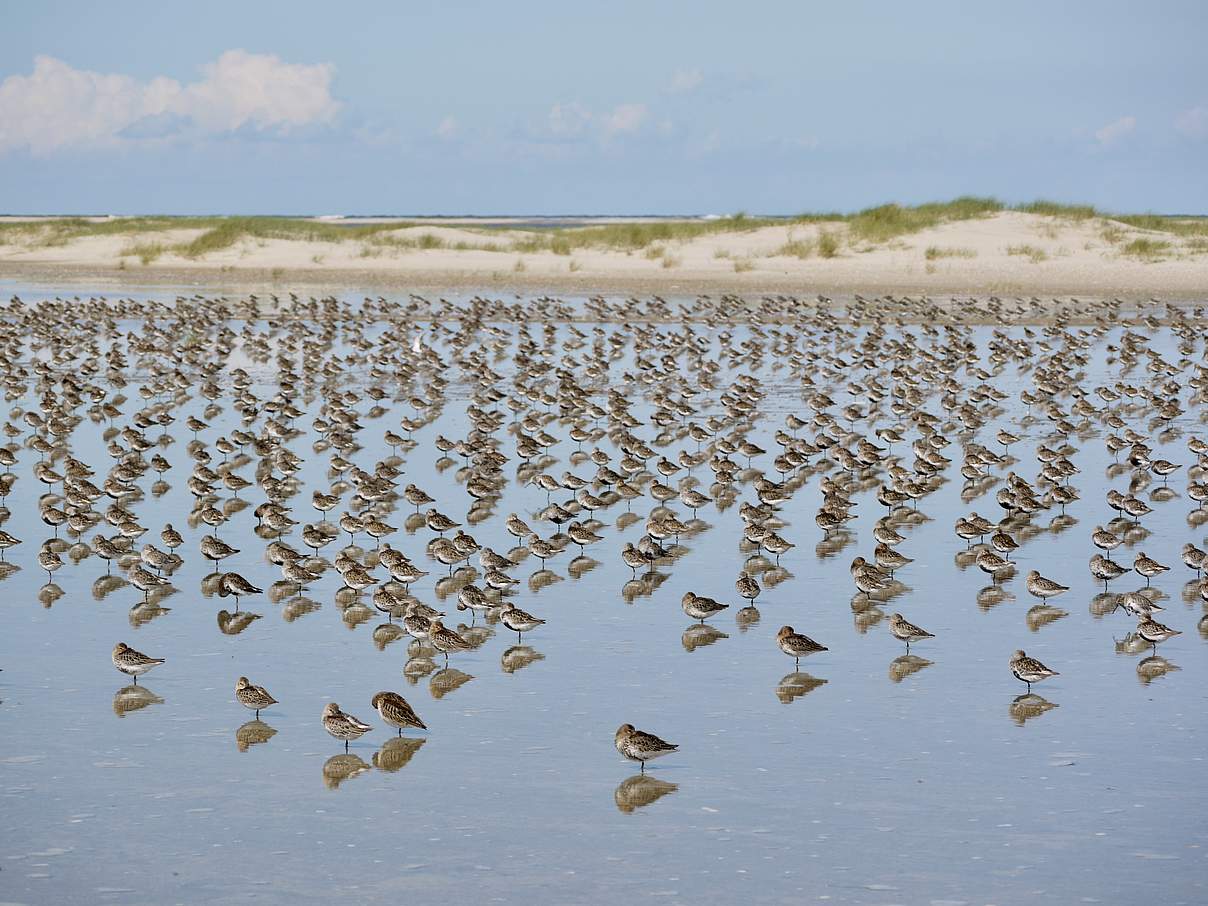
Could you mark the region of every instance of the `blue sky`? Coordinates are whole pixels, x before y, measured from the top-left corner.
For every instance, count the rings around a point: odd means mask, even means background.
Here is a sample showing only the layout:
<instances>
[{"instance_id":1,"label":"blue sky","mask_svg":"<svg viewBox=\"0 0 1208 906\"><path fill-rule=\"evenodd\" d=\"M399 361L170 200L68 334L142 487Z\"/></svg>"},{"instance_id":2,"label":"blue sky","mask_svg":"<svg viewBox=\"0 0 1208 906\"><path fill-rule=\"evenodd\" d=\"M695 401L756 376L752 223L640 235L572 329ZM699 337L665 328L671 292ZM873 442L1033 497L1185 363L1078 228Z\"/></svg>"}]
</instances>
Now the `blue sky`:
<instances>
[{"instance_id":1,"label":"blue sky","mask_svg":"<svg viewBox=\"0 0 1208 906\"><path fill-rule=\"evenodd\" d=\"M890 200L917 202L976 192L1014 201L1043 197L1092 203L1114 210L1208 213L1208 5L1201 3L807 3L785 2L437 3L291 3L7 3L0 12L0 210L11 212L208 213L770 213L857 208Z\"/></svg>"}]
</instances>

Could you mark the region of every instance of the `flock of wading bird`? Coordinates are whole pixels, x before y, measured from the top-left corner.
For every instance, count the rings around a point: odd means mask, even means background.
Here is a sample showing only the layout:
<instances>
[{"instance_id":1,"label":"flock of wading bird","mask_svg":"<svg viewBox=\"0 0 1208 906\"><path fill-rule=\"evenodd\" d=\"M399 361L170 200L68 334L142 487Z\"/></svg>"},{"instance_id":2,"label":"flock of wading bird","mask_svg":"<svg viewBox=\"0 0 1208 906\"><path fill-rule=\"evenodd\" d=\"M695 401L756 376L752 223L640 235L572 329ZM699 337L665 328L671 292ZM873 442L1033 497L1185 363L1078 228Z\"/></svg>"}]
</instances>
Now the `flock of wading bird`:
<instances>
[{"instance_id":1,"label":"flock of wading bird","mask_svg":"<svg viewBox=\"0 0 1208 906\"><path fill-rule=\"evenodd\" d=\"M1186 495L1194 503L1187 520L1193 528L1208 518L1208 442L1179 426L1200 415L1208 386L1200 310L1153 303L1138 312L1116 301L596 297L576 306L554 299L408 300L178 297L174 302L61 298L3 308L0 346L6 396L13 406L0 448L0 503L34 507L34 490L21 490L19 465L41 493L35 498L49 536L37 545L36 564L48 574L40 600L47 606L64 592L52 580L67 558L73 565L93 556L106 560L102 592L129 584L143 593L130 615L132 626L168 612L161 604L184 557L195 553L212 564L202 593L236 599L217 621L224 634L243 633L259 616L239 609L243 599L264 595L261 572L280 571L269 588L288 620L319 607L306 592L336 572L335 598L349 625L365 621L375 609L387 616L372 634L379 647L410 635L406 675L412 681L490 637L478 623L446 626L439 602L421 600L411 586L435 570L440 600L456 596L456 607L516 633L518 644L504 656L521 666L539 656L521 642L546 621L511 602L525 558L542 564L527 582L534 594L555 578L546 565L578 551L568 571L587 570L594 555L619 558L632 571L625 595L651 594L682 554L681 538L712 528L699 514L714 509L747 557L734 586L739 625L753 625L762 589L788 576L778 558L804 540L831 556L851 545L852 608L862 632L885 618L883 606L904 590L895 573L909 567L909 531L922 520L928 497L959 476L962 504L994 513L961 515L953 530L967 545L956 559L962 569L974 565L993 578L977 599L987 607L1008 596L1013 554L1044 531L1088 521L1089 571L1105 590L1090 605L1100 615L1119 611L1137 620L1118 649L1154 651L1137 670L1144 680L1177 668L1156 655L1156 646L1181 633L1160 621L1163 596L1150 583L1177 558L1199 578L1206 553L1192 543L1130 562L1117 549L1138 547L1152 506ZM1059 672L1020 650L1002 658L1027 691L1011 705L1020 722L1054 706L1030 691ZM112 664L134 679L115 699L115 710L139 708L155 698L136 679L166 661L118 642ZM193 507L179 519L188 524L147 527L138 518L145 491L157 497L184 480ZM1067 614L1048 602L1067 591L1068 576L1028 573L1023 584L1037 604L1026 613L1032 629ZM898 612L887 629L907 647L894 664L899 679L929 664L909 646L945 642ZM1080 444L1106 444L1109 481L1124 482L1083 500L1078 488ZM408 459L454 468L464 497L438 499L406 478ZM615 749L640 765L677 749L657 736L624 723L615 733ZM235 700L255 713L240 748L275 732L258 720L277 700L269 688L239 677ZM401 735L426 724L398 691L365 696L382 721ZM731 607L726 588L682 589L681 608L707 634L705 623ZM255 578L222 569L238 551L229 540L234 519L265 544ZM322 727L346 746L373 727L332 701L320 710ZM545 490L547 506L523 515L497 513L496 505L511 480ZM776 646L796 663L827 646L786 624L776 633ZM73 456L73 435L85 419L101 429L106 459ZM794 495L815 484L821 500L812 527L796 526ZM615 508L632 538L608 552L600 516ZM465 437L433 436L441 412L463 405ZM997 376L1013 368L1022 386L1010 419ZM307 456L326 464L326 481L307 489L298 478ZM847 528L859 503L880 513L861 539ZM791 387L773 424L764 381ZM1084 370L1096 350L1105 354L1109 378L1089 381ZM1111 583L1134 571L1146 584L1133 592L1111 593ZM1154 438L1183 447L1182 463L1154 455ZM504 553L478 542L467 527L514 545ZM28 541L0 529L0 556ZM1031 443L1035 455L1021 462L1011 452ZM2 562L5 576L17 568L14 551ZM1208 603L1208 580L1190 589Z\"/></svg>"}]
</instances>

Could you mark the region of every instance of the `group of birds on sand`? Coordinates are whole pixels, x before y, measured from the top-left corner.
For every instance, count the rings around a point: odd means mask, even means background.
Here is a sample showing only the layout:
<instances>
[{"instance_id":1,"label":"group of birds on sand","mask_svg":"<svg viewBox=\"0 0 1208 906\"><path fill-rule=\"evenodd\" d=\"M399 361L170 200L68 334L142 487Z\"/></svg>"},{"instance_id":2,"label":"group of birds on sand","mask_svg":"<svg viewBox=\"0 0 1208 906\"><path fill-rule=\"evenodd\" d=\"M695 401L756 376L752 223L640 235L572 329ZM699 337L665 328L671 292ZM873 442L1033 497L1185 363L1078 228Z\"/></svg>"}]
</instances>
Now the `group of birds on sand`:
<instances>
[{"instance_id":1,"label":"group of birds on sand","mask_svg":"<svg viewBox=\"0 0 1208 906\"><path fill-rule=\"evenodd\" d=\"M1180 436L1180 419L1205 400L1208 372L1199 340L1202 311L1156 304L1139 313L1120 303L1038 300L829 299L702 297L692 302L594 297L578 305L547 297L522 300L310 299L290 296L181 297L169 304L128 299L11 300L0 328L0 368L12 409L0 451L0 504L36 502L38 516L51 532L33 558L48 578L38 597L48 607L61 595L53 574L93 555L105 561L104 591L130 584L143 595L129 617L136 627L167 612L161 603L192 544L210 569L201 590L236 602L218 615L222 633L241 634L259 618L239 604L266 593L259 583L221 566L237 554L228 525L249 507L268 568L280 571L267 594L293 616L317 608L306 591L336 572L336 601L350 627L379 611L387 620L373 632L379 646L410 636L409 680L484 642L477 615L517 633L516 659L540 657L521 643L546 621L509 601L524 584L515 574L526 557L541 561L527 586L534 595L556 578L548 565L577 548L568 572L589 571L608 541L600 514L624 508L618 527L641 526L613 555L631 572L624 595L653 595L683 551L680 540L707 529L702 511L729 518L746 559L734 582L740 625L754 625L763 591L791 576L779 561L806 538L787 538L803 487L818 490L816 553L830 558L858 540L849 528L859 502L885 508L871 526L871 553L851 559L852 611L861 632L886 618L882 606L906 590L898 577L916 559L901 550L927 499L959 474L964 505L992 492L997 520L971 512L956 519L959 569L974 565L993 579L977 598L986 607L1005 599L1019 552L1043 531L1037 516L1051 514L1053 532L1076 524L1066 508L1100 509L1080 499L1076 443L1104 443L1113 460L1106 506L1117 515L1092 533L1091 575L1106 587L1128 571L1111 552L1143 540L1150 506L1174 499L1181 466L1155 455L1154 445ZM1154 619L1162 607L1151 581L1168 567L1140 552L1132 567L1147 585L1091 604L1137 617L1135 639L1152 648L1180 633ZM145 494L164 495L170 476L185 483L193 502L184 532L167 523L152 544L137 512ZM1191 435L1185 494L1194 502L1189 525L1208 519L1208 442ZM435 456L438 469L453 467L465 497L437 497L404 477L410 462ZM642 766L678 747L626 723L614 734L617 752ZM929 664L909 648L937 637L896 611L886 625L907 651L894 665L903 677ZM1069 587L1032 570L1023 585L1039 602L1026 617L1032 629L1067 614L1047 603ZM382 722L398 731L428 728L401 694L382 690L369 700ZM679 602L708 644L707 622L730 608L716 589L685 590ZM332 702L322 708L322 727L346 746L373 728ZM440 599L451 596L472 621L454 628L412 588L432 573ZM537 511L501 516L496 506L513 479L546 495ZM794 664L829 647L786 624L775 633L776 645ZM108 463L73 455L73 434L86 418L100 427ZM135 679L165 662L119 642L112 651L113 666ZM1008 668L1027 687L1060 674L1017 649ZM235 700L257 713L278 703L272 693L240 676ZM324 464L327 480L304 495L302 440ZM461 438L435 433L442 413L458 404L468 427ZM421 554L394 546L400 518L408 533L428 532ZM498 552L469 533L499 526L514 547ZM1010 370L1023 384L1009 417L999 376ZM23 541L0 528L0 572L16 569L8 553ZM1206 553L1189 543L1182 560L1200 576ZM41 495L15 488L23 461ZM1106 354L1106 377L1088 378L1088 362ZM1033 446L1035 475L1010 451ZM1021 709L1052 707L1033 695ZM1156 659L1149 675L1177 668ZM182 428L188 440L170 459Z\"/></svg>"}]
</instances>

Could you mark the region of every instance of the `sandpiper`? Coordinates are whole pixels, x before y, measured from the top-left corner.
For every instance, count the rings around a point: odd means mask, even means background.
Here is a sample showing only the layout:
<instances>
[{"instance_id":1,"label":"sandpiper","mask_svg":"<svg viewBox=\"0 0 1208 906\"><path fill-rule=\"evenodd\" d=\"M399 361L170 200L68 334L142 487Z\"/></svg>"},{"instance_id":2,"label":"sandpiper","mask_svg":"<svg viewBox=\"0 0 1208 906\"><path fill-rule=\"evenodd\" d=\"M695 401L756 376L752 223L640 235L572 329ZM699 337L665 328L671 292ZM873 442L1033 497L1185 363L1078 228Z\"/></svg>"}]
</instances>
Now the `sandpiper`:
<instances>
[{"instance_id":1,"label":"sandpiper","mask_svg":"<svg viewBox=\"0 0 1208 906\"><path fill-rule=\"evenodd\" d=\"M429 621L428 634L428 639L437 650L444 654L446 663L450 652L454 652L468 650L471 646L460 634L443 626L439 619L434 618Z\"/></svg>"},{"instance_id":2,"label":"sandpiper","mask_svg":"<svg viewBox=\"0 0 1208 906\"><path fill-rule=\"evenodd\" d=\"M1118 535L1097 525L1091 536L1092 543L1097 547L1108 552L1110 557L1110 552L1120 546L1122 542L1122 538Z\"/></svg>"},{"instance_id":3,"label":"sandpiper","mask_svg":"<svg viewBox=\"0 0 1208 906\"><path fill-rule=\"evenodd\" d=\"M371 707L375 708L384 722L398 729L398 735L402 737L402 730L408 727L422 729L427 729L426 724L419 718L406 700L400 694L390 691L381 691L374 695L371 701Z\"/></svg>"},{"instance_id":4,"label":"sandpiper","mask_svg":"<svg viewBox=\"0 0 1208 906\"><path fill-rule=\"evenodd\" d=\"M741 597L753 602L759 595L761 590L758 582L746 572L742 572L735 583L736 589Z\"/></svg>"},{"instance_id":5,"label":"sandpiper","mask_svg":"<svg viewBox=\"0 0 1208 906\"><path fill-rule=\"evenodd\" d=\"M260 711L278 702L264 687L252 684L246 676L239 676L235 686L236 699L245 707L254 711L257 719Z\"/></svg>"},{"instance_id":6,"label":"sandpiper","mask_svg":"<svg viewBox=\"0 0 1208 906\"><path fill-rule=\"evenodd\" d=\"M617 751L629 760L641 762L641 773L645 772L645 762L661 757L677 750L679 745L669 743L650 733L638 730L631 724L625 723L616 731L614 742Z\"/></svg>"},{"instance_id":7,"label":"sandpiper","mask_svg":"<svg viewBox=\"0 0 1208 906\"><path fill-rule=\"evenodd\" d=\"M1094 554L1089 561L1089 568L1093 577L1103 582L1105 590L1109 582L1126 573L1127 569L1100 554Z\"/></svg>"},{"instance_id":8,"label":"sandpiper","mask_svg":"<svg viewBox=\"0 0 1208 906\"><path fill-rule=\"evenodd\" d=\"M1025 584L1029 593L1038 598L1045 599L1058 596L1070 588L1043 576L1037 571L1032 569L1027 575Z\"/></svg>"},{"instance_id":9,"label":"sandpiper","mask_svg":"<svg viewBox=\"0 0 1208 906\"><path fill-rule=\"evenodd\" d=\"M200 541L199 548L204 557L212 561L215 565L215 571L217 571L217 563L221 560L240 552L214 535L206 535Z\"/></svg>"},{"instance_id":10,"label":"sandpiper","mask_svg":"<svg viewBox=\"0 0 1208 906\"><path fill-rule=\"evenodd\" d=\"M829 649L809 637L794 631L793 627L785 625L777 632L776 640L779 647L786 655L794 657L795 664L799 666L800 658L815 653L823 652Z\"/></svg>"},{"instance_id":11,"label":"sandpiper","mask_svg":"<svg viewBox=\"0 0 1208 906\"><path fill-rule=\"evenodd\" d=\"M1057 671L1052 670L1037 660L1026 655L1027 654L1021 649L1015 651L1010 660L1009 664L1011 671L1016 678L1026 683L1029 691L1032 683L1041 681L1050 677L1060 675Z\"/></svg>"},{"instance_id":12,"label":"sandpiper","mask_svg":"<svg viewBox=\"0 0 1208 906\"><path fill-rule=\"evenodd\" d=\"M1136 557L1134 563L1134 568L1137 573L1146 579L1146 585L1148 586L1152 578L1169 569L1170 568L1149 557L1143 552L1139 552Z\"/></svg>"},{"instance_id":13,"label":"sandpiper","mask_svg":"<svg viewBox=\"0 0 1208 906\"><path fill-rule=\"evenodd\" d=\"M1180 634L1182 631L1175 630L1154 620L1149 616L1145 616L1138 623L1137 632L1140 637L1151 644L1156 652L1156 645L1161 642Z\"/></svg>"},{"instance_id":14,"label":"sandpiper","mask_svg":"<svg viewBox=\"0 0 1208 906\"><path fill-rule=\"evenodd\" d=\"M350 741L358 738L371 730L371 726L342 711L336 703L330 703L325 706L322 716L322 723L327 732L334 737L345 741L345 750L348 751Z\"/></svg>"},{"instance_id":15,"label":"sandpiper","mask_svg":"<svg viewBox=\"0 0 1208 906\"><path fill-rule=\"evenodd\" d=\"M545 620L536 617L508 602L503 605L499 612L501 622L509 629L517 632L519 642L522 633L531 631L544 624Z\"/></svg>"},{"instance_id":16,"label":"sandpiper","mask_svg":"<svg viewBox=\"0 0 1208 906\"><path fill-rule=\"evenodd\" d=\"M137 684L137 677L164 663L166 659L150 657L130 647L125 642L120 642L115 645L111 655L113 664L120 672L135 677L133 682Z\"/></svg>"},{"instance_id":17,"label":"sandpiper","mask_svg":"<svg viewBox=\"0 0 1208 906\"><path fill-rule=\"evenodd\" d=\"M727 609L729 605L721 603L711 598L697 595L690 591L684 594L681 600L681 606L685 614L701 622Z\"/></svg>"},{"instance_id":18,"label":"sandpiper","mask_svg":"<svg viewBox=\"0 0 1208 906\"><path fill-rule=\"evenodd\" d=\"M911 642L917 641L927 638L934 638L934 635L909 622L899 613L893 613L890 618L890 629L895 638L906 642L908 651Z\"/></svg>"}]
</instances>

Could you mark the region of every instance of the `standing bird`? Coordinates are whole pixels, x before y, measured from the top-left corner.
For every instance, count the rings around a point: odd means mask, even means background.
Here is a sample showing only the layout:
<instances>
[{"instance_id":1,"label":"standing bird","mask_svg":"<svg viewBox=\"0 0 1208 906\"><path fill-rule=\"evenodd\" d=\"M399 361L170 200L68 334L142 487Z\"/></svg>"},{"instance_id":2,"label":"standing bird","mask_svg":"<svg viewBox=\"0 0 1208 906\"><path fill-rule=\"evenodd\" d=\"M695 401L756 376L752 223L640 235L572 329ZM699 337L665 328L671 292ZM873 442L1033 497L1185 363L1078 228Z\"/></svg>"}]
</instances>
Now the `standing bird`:
<instances>
[{"instance_id":1,"label":"standing bird","mask_svg":"<svg viewBox=\"0 0 1208 906\"><path fill-rule=\"evenodd\" d=\"M934 635L909 622L899 613L893 613L890 618L890 629L893 635L898 639L906 642L908 652L911 642L934 637Z\"/></svg>"},{"instance_id":2,"label":"standing bird","mask_svg":"<svg viewBox=\"0 0 1208 906\"><path fill-rule=\"evenodd\" d=\"M429 622L428 639L436 649L444 654L447 663L449 653L469 649L469 643L458 633L443 626L440 620L434 618Z\"/></svg>"},{"instance_id":3,"label":"standing bird","mask_svg":"<svg viewBox=\"0 0 1208 906\"><path fill-rule=\"evenodd\" d=\"M1029 593L1039 598L1044 599L1056 596L1068 591L1068 587L1042 576L1038 571L1032 569L1027 576L1025 584Z\"/></svg>"},{"instance_id":4,"label":"standing bird","mask_svg":"<svg viewBox=\"0 0 1208 906\"><path fill-rule=\"evenodd\" d=\"M235 572L222 573L219 582L219 595L224 598L230 596L236 597L237 609L239 605L239 599L244 596L262 593L263 589L254 585L240 574Z\"/></svg>"},{"instance_id":5,"label":"standing bird","mask_svg":"<svg viewBox=\"0 0 1208 906\"><path fill-rule=\"evenodd\" d=\"M791 626L785 625L778 632L776 638L778 646L786 655L794 657L796 666L799 666L800 658L811 654L825 651L829 649L805 635L795 632Z\"/></svg>"},{"instance_id":6,"label":"standing bird","mask_svg":"<svg viewBox=\"0 0 1208 906\"><path fill-rule=\"evenodd\" d=\"M255 711L255 716L258 720L260 710L267 709L270 705L278 703L264 687L252 684L246 676L240 676L235 686L236 699L245 707Z\"/></svg>"},{"instance_id":7,"label":"standing bird","mask_svg":"<svg viewBox=\"0 0 1208 906\"><path fill-rule=\"evenodd\" d=\"M214 535L205 535L199 543L199 548L204 557L212 561L215 566L215 572L217 572L217 563L221 560L240 552Z\"/></svg>"},{"instance_id":8,"label":"standing bird","mask_svg":"<svg viewBox=\"0 0 1208 906\"><path fill-rule=\"evenodd\" d=\"M139 652L122 641L115 645L111 655L113 664L120 672L134 677L134 683L137 684L137 677L142 674L165 662L164 658L153 658Z\"/></svg>"},{"instance_id":9,"label":"standing bird","mask_svg":"<svg viewBox=\"0 0 1208 906\"><path fill-rule=\"evenodd\" d=\"M391 691L383 691L374 695L371 701L371 707L375 708L384 722L399 729L397 734L402 737L402 729L409 727L423 729L428 729L406 700L400 695Z\"/></svg>"},{"instance_id":10,"label":"standing bird","mask_svg":"<svg viewBox=\"0 0 1208 906\"><path fill-rule=\"evenodd\" d=\"M1148 586L1152 578L1169 569L1169 567L1164 565L1149 557L1143 552L1139 552L1136 557L1134 563L1134 568L1137 573L1146 579L1146 585Z\"/></svg>"},{"instance_id":11,"label":"standing bird","mask_svg":"<svg viewBox=\"0 0 1208 906\"><path fill-rule=\"evenodd\" d=\"M729 605L721 603L709 597L701 596L689 591L684 594L681 600L681 607L686 615L701 622L727 609Z\"/></svg>"},{"instance_id":12,"label":"standing bird","mask_svg":"<svg viewBox=\"0 0 1208 906\"><path fill-rule=\"evenodd\" d=\"M738 579L735 584L736 589L741 596L746 599L753 602L758 596L761 590L757 581L747 573L743 572Z\"/></svg>"},{"instance_id":13,"label":"standing bird","mask_svg":"<svg viewBox=\"0 0 1208 906\"><path fill-rule=\"evenodd\" d=\"M617 751L629 760L641 762L641 771L644 775L646 762L678 750L678 745L669 743L652 734L638 730L631 724L625 723L616 731L614 742Z\"/></svg>"},{"instance_id":14,"label":"standing bird","mask_svg":"<svg viewBox=\"0 0 1208 906\"><path fill-rule=\"evenodd\" d=\"M1029 691L1031 683L1041 681L1050 677L1060 675L1057 671L1052 670L1039 661L1026 655L1027 654L1021 649L1015 651L1010 660L1010 670L1017 679L1026 683Z\"/></svg>"},{"instance_id":15,"label":"standing bird","mask_svg":"<svg viewBox=\"0 0 1208 906\"><path fill-rule=\"evenodd\" d=\"M519 641L523 632L531 631L544 624L544 620L536 617L509 602L504 604L499 614L501 622L509 629L517 632Z\"/></svg>"},{"instance_id":16,"label":"standing bird","mask_svg":"<svg viewBox=\"0 0 1208 906\"><path fill-rule=\"evenodd\" d=\"M1147 615L1140 620L1137 627L1137 634L1152 645L1156 653L1156 644L1182 633L1156 621L1151 616Z\"/></svg>"},{"instance_id":17,"label":"standing bird","mask_svg":"<svg viewBox=\"0 0 1208 906\"><path fill-rule=\"evenodd\" d=\"M336 703L330 703L323 708L322 723L327 732L334 737L345 741L345 749L347 753L349 741L357 739L372 729L371 726L342 711Z\"/></svg>"}]
</instances>

